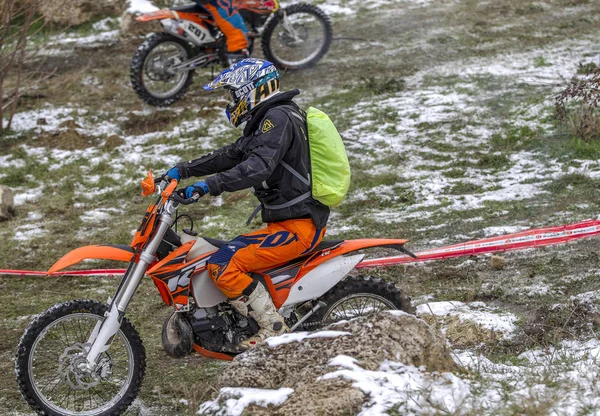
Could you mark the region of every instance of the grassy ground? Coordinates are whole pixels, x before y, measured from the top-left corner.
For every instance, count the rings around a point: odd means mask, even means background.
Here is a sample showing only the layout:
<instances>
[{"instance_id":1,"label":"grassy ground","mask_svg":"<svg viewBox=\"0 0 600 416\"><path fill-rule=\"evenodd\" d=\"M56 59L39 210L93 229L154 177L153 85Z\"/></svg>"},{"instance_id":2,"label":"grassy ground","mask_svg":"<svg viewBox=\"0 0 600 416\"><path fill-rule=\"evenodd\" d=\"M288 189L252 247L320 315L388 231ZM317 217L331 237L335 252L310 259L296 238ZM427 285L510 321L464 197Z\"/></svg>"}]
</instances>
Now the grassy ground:
<instances>
[{"instance_id":1,"label":"grassy ground","mask_svg":"<svg viewBox=\"0 0 600 416\"><path fill-rule=\"evenodd\" d=\"M584 143L553 119L553 96L577 70L580 63L599 62L597 41L600 5L592 1L560 0L551 2L493 1L388 2L380 7L344 0L332 3L352 9L356 14L334 17L336 39L329 54L313 69L283 75L283 88L301 88L300 104L323 107L343 132L353 169L353 182L349 199L332 215L328 234L334 238L399 237L410 238L409 248L416 250L477 238L499 232L491 227L533 227L563 223L597 216L600 170L597 144ZM44 61L44 70L59 70L21 101L13 132L0 140L0 183L15 188L19 203L14 220L0 224L0 268L45 270L65 252L85 244L128 243L148 203L139 194L138 183L149 167L161 172L180 160L190 159L235 139L239 132L227 126L221 111L225 104L223 95L203 93L200 86L211 77L210 71L199 73L186 99L163 111L145 107L132 91L128 78L129 63L137 42L80 47ZM598 322L594 314L571 303L571 297L597 290L598 242L591 240L569 246L510 254L504 271L491 271L485 258L372 271L399 284L418 300L482 301L519 316L519 328L513 339L472 349L498 360L511 359L532 348L543 348L566 339L591 336ZM137 412L188 414L211 393L211 383L221 364L195 357L184 360L169 360L160 348L160 328L169 311L163 308L153 286L144 282L127 315L140 330L148 352L148 371ZM113 279L0 277L0 311L2 331L0 385L0 410L28 412L18 394L12 370L15 347L31 316L62 300L77 298L107 299L118 283ZM243 223L256 204L250 193L246 192L203 200L187 210L205 236L226 238L248 230ZM184 397L190 406L178 403Z\"/></svg>"}]
</instances>

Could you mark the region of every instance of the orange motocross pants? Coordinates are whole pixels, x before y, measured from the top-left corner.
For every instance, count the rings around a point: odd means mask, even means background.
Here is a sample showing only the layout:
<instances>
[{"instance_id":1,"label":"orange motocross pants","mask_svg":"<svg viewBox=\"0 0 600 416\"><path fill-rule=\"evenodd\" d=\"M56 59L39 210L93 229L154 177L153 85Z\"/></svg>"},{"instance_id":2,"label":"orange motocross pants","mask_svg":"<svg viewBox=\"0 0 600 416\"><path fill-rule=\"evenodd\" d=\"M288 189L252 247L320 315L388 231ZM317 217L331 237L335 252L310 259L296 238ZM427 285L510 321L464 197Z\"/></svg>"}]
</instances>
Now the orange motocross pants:
<instances>
[{"instance_id":1,"label":"orange motocross pants","mask_svg":"<svg viewBox=\"0 0 600 416\"><path fill-rule=\"evenodd\" d=\"M267 227L247 234L239 235L228 243L221 246L217 252L210 257L208 264L209 274L219 289L231 299L241 296L246 289L252 284L253 280L248 273L254 271L279 265L311 251L316 245L320 243L325 233L325 229L317 229L311 219L293 219L280 222L269 223Z\"/></svg>"},{"instance_id":2,"label":"orange motocross pants","mask_svg":"<svg viewBox=\"0 0 600 416\"><path fill-rule=\"evenodd\" d=\"M242 17L233 3L233 0L212 0L209 2L203 2L203 6L210 12L217 25L224 35L226 40L227 52L236 52L248 48L247 31L248 31Z\"/></svg>"}]
</instances>

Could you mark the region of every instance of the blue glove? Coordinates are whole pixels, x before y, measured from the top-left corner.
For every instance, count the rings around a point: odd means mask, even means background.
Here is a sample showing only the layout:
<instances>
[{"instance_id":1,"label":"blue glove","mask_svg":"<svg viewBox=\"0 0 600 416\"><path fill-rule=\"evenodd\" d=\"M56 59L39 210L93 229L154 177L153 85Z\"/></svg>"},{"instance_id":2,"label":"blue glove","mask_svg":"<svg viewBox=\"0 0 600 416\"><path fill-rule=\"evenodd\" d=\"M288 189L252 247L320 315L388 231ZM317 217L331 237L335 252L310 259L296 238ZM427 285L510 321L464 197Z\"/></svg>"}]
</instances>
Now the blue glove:
<instances>
[{"instance_id":1,"label":"blue glove","mask_svg":"<svg viewBox=\"0 0 600 416\"><path fill-rule=\"evenodd\" d=\"M187 199L191 198L196 192L201 197L209 193L209 189L207 184L203 181L199 181L191 186L186 187L185 190L185 198Z\"/></svg>"},{"instance_id":2,"label":"blue glove","mask_svg":"<svg viewBox=\"0 0 600 416\"><path fill-rule=\"evenodd\" d=\"M181 176L177 167L172 167L166 174L167 176L180 182Z\"/></svg>"}]
</instances>

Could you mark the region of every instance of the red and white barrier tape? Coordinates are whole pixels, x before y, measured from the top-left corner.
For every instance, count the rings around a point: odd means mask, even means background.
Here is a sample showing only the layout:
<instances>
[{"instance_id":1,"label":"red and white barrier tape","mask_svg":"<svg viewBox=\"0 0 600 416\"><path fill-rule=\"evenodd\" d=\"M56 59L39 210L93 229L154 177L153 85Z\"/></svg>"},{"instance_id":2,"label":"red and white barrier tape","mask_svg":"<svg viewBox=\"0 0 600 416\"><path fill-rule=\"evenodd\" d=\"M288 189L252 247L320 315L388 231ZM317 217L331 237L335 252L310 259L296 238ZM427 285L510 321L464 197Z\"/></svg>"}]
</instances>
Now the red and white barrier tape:
<instances>
[{"instance_id":1,"label":"red and white barrier tape","mask_svg":"<svg viewBox=\"0 0 600 416\"><path fill-rule=\"evenodd\" d=\"M573 240L600 235L600 220L587 220L575 224L533 229L497 237L488 238L414 253L418 256L417 260L407 255L365 260L358 264L355 268L361 268L387 266L444 259L449 258L482 254L554 245L567 243ZM61 276L117 276L125 274L125 269L97 269L93 270L62 271ZM0 275L43 276L48 273L41 271L13 270L6 270L0 269Z\"/></svg>"},{"instance_id":2,"label":"red and white barrier tape","mask_svg":"<svg viewBox=\"0 0 600 416\"><path fill-rule=\"evenodd\" d=\"M587 220L575 224L533 229L507 235L466 242L436 249L427 250L415 253L419 257L415 259L405 255L375 259L364 260L355 267L360 268L386 266L443 259L464 256L474 255L512 250L531 248L567 243L573 240L600 235L600 220Z\"/></svg>"},{"instance_id":3,"label":"red and white barrier tape","mask_svg":"<svg viewBox=\"0 0 600 416\"><path fill-rule=\"evenodd\" d=\"M52 276L119 276L124 274L126 270L124 269L93 269L91 270L86 270L64 271ZM0 275L34 276L46 276L48 272L41 271L19 270L10 270L0 269Z\"/></svg>"}]
</instances>

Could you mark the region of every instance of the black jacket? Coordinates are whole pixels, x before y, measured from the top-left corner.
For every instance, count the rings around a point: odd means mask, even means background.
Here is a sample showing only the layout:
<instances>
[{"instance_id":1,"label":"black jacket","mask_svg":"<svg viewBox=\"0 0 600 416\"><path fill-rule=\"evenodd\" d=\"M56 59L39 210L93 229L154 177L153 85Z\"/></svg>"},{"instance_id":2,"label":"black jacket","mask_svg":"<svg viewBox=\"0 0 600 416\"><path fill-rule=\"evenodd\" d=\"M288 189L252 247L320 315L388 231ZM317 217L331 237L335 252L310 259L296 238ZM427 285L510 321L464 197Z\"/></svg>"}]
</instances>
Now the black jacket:
<instances>
[{"instance_id":1,"label":"black jacket","mask_svg":"<svg viewBox=\"0 0 600 416\"><path fill-rule=\"evenodd\" d=\"M291 99L300 93L296 90L287 92L278 94L260 105L245 126L243 136L233 143L192 161L180 163L178 167L182 179L197 176L214 175L205 179L211 195L220 195L223 191L231 192L252 188L255 195L263 205L261 212L263 222L274 222L300 218L311 218L317 228L325 228L329 215L329 208L310 197L289 207L278 209L271 209L264 206L275 206L282 205L310 191L310 186L298 178L279 162L284 161L304 177L309 177L310 161L306 128L306 116Z\"/></svg>"}]
</instances>

